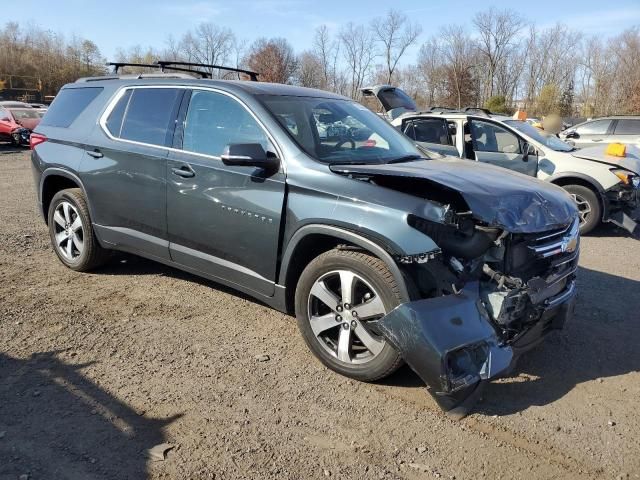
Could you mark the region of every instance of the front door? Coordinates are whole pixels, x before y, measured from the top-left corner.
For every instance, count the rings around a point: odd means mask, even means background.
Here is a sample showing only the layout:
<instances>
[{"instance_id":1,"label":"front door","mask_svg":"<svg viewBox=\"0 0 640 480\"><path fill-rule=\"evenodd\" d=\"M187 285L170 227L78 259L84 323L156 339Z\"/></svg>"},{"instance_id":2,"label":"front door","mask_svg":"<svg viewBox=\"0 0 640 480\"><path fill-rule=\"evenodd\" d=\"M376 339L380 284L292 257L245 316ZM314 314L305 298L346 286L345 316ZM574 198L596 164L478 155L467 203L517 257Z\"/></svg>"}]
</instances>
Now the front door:
<instances>
[{"instance_id":1,"label":"front door","mask_svg":"<svg viewBox=\"0 0 640 480\"><path fill-rule=\"evenodd\" d=\"M537 173L537 157L533 155L525 156L523 150L525 143L517 135L500 125L490 121L471 119L470 124L470 132L473 151L476 160L517 171L535 177Z\"/></svg>"},{"instance_id":2,"label":"front door","mask_svg":"<svg viewBox=\"0 0 640 480\"><path fill-rule=\"evenodd\" d=\"M91 202L94 223L101 239L113 244L119 248L163 259L169 259L166 217L166 167L168 147L171 143L181 97L184 93L184 89L140 87L126 89L120 92L116 103L107 111L105 121L94 128L87 141L86 152L80 166L80 175Z\"/></svg>"},{"instance_id":3,"label":"front door","mask_svg":"<svg viewBox=\"0 0 640 480\"><path fill-rule=\"evenodd\" d=\"M280 226L285 194L285 177L283 171L268 173L257 167L225 166L219 157L227 144L260 143L267 151L276 154L276 150L264 128L244 105L234 98L222 92L195 89L191 93L188 102L184 102L174 144L175 149L170 153L167 168L167 216L171 258L176 262L195 270L268 296L274 295Z\"/></svg>"}]
</instances>

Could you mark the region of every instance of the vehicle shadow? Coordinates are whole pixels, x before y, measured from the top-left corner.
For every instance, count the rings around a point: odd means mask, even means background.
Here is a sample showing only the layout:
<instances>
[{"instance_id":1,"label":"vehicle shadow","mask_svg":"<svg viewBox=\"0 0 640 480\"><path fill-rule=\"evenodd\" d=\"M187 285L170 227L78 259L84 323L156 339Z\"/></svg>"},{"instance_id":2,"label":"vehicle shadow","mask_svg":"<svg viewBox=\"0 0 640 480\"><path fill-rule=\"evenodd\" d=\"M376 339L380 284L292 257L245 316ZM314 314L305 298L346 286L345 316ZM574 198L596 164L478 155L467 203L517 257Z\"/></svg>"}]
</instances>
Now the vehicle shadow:
<instances>
[{"instance_id":1,"label":"vehicle shadow","mask_svg":"<svg viewBox=\"0 0 640 480\"><path fill-rule=\"evenodd\" d=\"M29 359L18 359L0 352L0 478L16 478L28 474L30 478L107 479L148 478L146 450L166 441L162 429L182 415L164 419L147 418L85 377L80 371L91 364L72 365L60 360L58 351L33 354Z\"/></svg>"},{"instance_id":2,"label":"vehicle shadow","mask_svg":"<svg viewBox=\"0 0 640 480\"><path fill-rule=\"evenodd\" d=\"M9 143L0 142L0 155L5 154L10 154L28 152L29 150L28 148L24 147L17 147Z\"/></svg>"},{"instance_id":3,"label":"vehicle shadow","mask_svg":"<svg viewBox=\"0 0 640 480\"><path fill-rule=\"evenodd\" d=\"M505 415L523 411L530 407L547 405L563 397L578 384L598 379L617 376L640 370L640 325L637 320L640 309L640 282L580 267L577 276L579 290L575 316L561 331L551 332L540 346L524 355L507 378L487 385L483 393L483 399L470 411L487 415ZM387 385L395 385L407 387L424 388L424 384L414 372L405 367L383 382ZM508 380L517 378L516 382Z\"/></svg>"}]
</instances>

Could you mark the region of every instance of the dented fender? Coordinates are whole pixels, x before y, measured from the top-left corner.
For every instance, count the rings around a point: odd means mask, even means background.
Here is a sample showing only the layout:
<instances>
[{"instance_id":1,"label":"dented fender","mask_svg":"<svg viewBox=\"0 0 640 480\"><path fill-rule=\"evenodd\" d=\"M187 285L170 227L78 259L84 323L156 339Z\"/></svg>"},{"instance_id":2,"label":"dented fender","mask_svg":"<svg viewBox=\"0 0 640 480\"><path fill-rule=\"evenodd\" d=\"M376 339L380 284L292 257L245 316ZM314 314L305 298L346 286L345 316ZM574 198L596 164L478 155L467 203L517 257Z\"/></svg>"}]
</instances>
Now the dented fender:
<instances>
[{"instance_id":1,"label":"dented fender","mask_svg":"<svg viewBox=\"0 0 640 480\"><path fill-rule=\"evenodd\" d=\"M514 357L511 347L500 345L497 335L480 300L478 282L470 282L459 294L419 300L402 304L381 319L379 325L382 334L398 351L407 363L426 384L430 393L443 410L454 413L461 408L465 415L469 400L473 400L482 381L494 378L509 370Z\"/></svg>"}]
</instances>

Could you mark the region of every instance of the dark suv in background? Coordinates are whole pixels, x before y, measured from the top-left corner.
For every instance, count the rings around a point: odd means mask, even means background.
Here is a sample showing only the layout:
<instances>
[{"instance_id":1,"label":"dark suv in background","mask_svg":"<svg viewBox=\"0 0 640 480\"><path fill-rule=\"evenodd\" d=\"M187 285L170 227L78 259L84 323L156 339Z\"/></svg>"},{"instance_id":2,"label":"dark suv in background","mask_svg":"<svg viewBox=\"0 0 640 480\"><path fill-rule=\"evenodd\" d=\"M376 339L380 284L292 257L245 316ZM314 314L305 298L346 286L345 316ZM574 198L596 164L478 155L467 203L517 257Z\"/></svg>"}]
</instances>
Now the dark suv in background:
<instances>
[{"instance_id":1,"label":"dark suv in background","mask_svg":"<svg viewBox=\"0 0 640 480\"><path fill-rule=\"evenodd\" d=\"M31 138L34 179L40 204L58 259L72 270L86 271L107 261L110 249L131 252L236 288L284 312L295 312L302 335L311 350L327 367L352 378L369 381L386 377L405 361L420 375L443 410L465 414L484 381L506 372L520 353L536 344L548 330L561 327L573 311L579 244L577 212L572 200L561 188L513 173L421 151L383 119L352 100L323 91L267 83L195 79L184 75L165 74L82 79L62 89Z\"/></svg>"}]
</instances>

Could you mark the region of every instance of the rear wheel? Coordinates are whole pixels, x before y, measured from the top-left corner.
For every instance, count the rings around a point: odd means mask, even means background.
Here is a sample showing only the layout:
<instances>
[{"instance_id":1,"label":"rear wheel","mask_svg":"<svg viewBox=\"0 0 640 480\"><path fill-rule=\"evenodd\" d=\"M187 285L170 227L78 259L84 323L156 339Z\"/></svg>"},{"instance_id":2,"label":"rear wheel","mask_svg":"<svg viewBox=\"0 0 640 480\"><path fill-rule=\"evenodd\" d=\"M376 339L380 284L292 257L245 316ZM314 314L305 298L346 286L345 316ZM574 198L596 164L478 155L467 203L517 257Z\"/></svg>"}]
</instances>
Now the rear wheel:
<instances>
[{"instance_id":1,"label":"rear wheel","mask_svg":"<svg viewBox=\"0 0 640 480\"><path fill-rule=\"evenodd\" d=\"M298 283L295 299L296 313L299 328L309 348L326 366L339 373L358 380L372 381L391 375L402 363L401 357L380 333L377 321L402 302L399 290L392 275L384 263L375 257L361 252L335 249L325 253L313 260L304 270Z\"/></svg>"},{"instance_id":2,"label":"rear wheel","mask_svg":"<svg viewBox=\"0 0 640 480\"><path fill-rule=\"evenodd\" d=\"M600 222L602 215L602 210L597 195L593 190L581 185L567 185L563 187L573 198L579 211L580 229L580 233L583 235L592 231Z\"/></svg>"},{"instance_id":3,"label":"rear wheel","mask_svg":"<svg viewBox=\"0 0 640 480\"><path fill-rule=\"evenodd\" d=\"M49 206L48 221L50 236L53 248L61 262L74 271L87 271L102 265L108 258L109 252L101 247L95 237L92 227L87 204L82 191L77 187L60 191L53 198Z\"/></svg>"}]
</instances>

